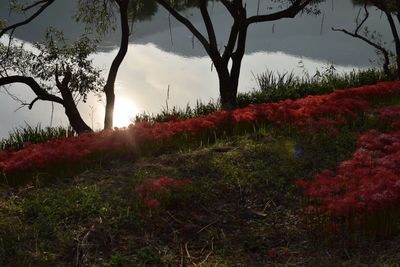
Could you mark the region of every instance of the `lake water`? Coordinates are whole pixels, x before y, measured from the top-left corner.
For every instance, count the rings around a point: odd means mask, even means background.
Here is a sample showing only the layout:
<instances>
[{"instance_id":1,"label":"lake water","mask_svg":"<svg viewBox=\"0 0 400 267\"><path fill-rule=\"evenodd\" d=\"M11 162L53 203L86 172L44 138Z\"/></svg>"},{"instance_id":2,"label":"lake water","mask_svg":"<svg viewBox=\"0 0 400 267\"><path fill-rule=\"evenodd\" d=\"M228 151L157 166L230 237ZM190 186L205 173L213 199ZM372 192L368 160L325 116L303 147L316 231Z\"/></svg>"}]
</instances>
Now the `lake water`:
<instances>
[{"instance_id":1,"label":"lake water","mask_svg":"<svg viewBox=\"0 0 400 267\"><path fill-rule=\"evenodd\" d=\"M206 55L200 44L186 28L172 18L170 30L168 13L160 7L151 19L135 23L129 47L129 51L121 67L116 84L116 101L115 122L116 126L127 126L134 115L143 111L156 113L166 106L167 89L169 92L168 107L177 106L183 107L189 104L195 104L197 100L207 101L218 98L218 81L216 72L211 67L211 61ZM249 30L246 55L243 61L239 91L248 91L258 87L253 75L261 73L267 69L281 72L292 71L300 75L305 72L313 75L317 69L322 70L333 64L340 73L354 69L374 66L376 58L374 50L360 41L340 33L330 31L331 27L346 28L350 30L354 28L354 21L360 8L348 0L328 0L320 6L322 14L318 16L301 15L295 18L253 25ZM33 125L40 123L44 126L51 125L68 125L62 108L56 104L37 102L32 111L25 108L15 111L20 105L2 91L0 95L0 136L6 136L10 130L26 123ZM75 8L74 1L58 1L44 14L29 25L16 31L14 36L27 43L39 40L48 25L63 29L67 37L72 40L83 32L83 26L75 23L70 17ZM79 109L87 123L97 129L102 127L104 112L104 104L92 95L86 104L80 104ZM95 64L104 70L105 77L114 55L117 53L118 31L108 36L99 53L93 56ZM227 37L231 22L224 9L220 4L216 3L210 7L211 16L217 31L219 42L223 43ZM371 13L369 24L371 28L382 33L383 39L389 43L391 39L386 21L380 12L370 9ZM14 85L8 89L28 101L34 97L27 87L20 85ZM196 9L189 9L184 11L196 25L202 26L201 16ZM16 21L16 17L8 17L8 1L0 0L0 16ZM248 0L247 5L249 14L255 14L257 7L257 0ZM261 11L269 1L261 1Z\"/></svg>"}]
</instances>

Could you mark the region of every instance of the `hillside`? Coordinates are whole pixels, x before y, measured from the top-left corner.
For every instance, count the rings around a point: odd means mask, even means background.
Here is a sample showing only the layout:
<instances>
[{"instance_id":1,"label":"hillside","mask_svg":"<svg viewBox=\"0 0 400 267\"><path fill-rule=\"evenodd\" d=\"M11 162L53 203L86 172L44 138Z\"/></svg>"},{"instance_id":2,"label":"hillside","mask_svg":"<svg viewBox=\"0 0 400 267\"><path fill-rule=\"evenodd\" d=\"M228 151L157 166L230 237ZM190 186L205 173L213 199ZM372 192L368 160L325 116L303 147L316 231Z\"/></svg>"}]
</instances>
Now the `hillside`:
<instances>
[{"instance_id":1,"label":"hillside","mask_svg":"<svg viewBox=\"0 0 400 267\"><path fill-rule=\"evenodd\" d=\"M400 132L399 83L392 82L340 91L324 96L315 96L269 104L254 105L240 110L212 114L184 121L139 125L124 130L31 145L19 151L11 151L0 153L0 168L7 181L21 179L19 186L2 185L0 191L0 263L4 266L288 266L396 266L400 260L399 210L398 205L400 198L399 156ZM80 151L79 166L63 158L74 154L65 150L66 144L71 151ZM112 148L110 157L98 146L105 143ZM133 137L147 139L131 146ZM340 204L341 209L331 205L333 201Z\"/></svg>"}]
</instances>

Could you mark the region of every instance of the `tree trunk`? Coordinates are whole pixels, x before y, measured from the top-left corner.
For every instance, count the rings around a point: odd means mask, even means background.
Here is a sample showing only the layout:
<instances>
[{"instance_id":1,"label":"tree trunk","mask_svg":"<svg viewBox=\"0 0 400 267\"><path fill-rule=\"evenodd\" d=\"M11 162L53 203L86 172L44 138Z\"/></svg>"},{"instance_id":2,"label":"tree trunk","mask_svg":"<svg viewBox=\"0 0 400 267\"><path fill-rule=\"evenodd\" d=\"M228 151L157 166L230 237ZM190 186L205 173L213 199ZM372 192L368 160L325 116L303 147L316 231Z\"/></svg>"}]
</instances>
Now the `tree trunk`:
<instances>
[{"instance_id":1,"label":"tree trunk","mask_svg":"<svg viewBox=\"0 0 400 267\"><path fill-rule=\"evenodd\" d=\"M75 104L76 103L74 103L70 105L70 103L65 103L64 106L65 109L65 113L68 118L70 124L74 131L79 134L87 132L92 132L93 130L85 123L80 114Z\"/></svg>"},{"instance_id":2,"label":"tree trunk","mask_svg":"<svg viewBox=\"0 0 400 267\"><path fill-rule=\"evenodd\" d=\"M39 85L32 77L28 77L15 75L15 76L4 77L0 78L0 86L15 83L21 83L25 84L30 87L37 97L32 102L29 106L30 110L34 103L38 100L48 101L57 103L63 105L65 109L65 113L67 116L71 126L78 134L85 132L92 132L92 130L83 120L77 108L71 92L69 90L66 81L64 84L58 83L58 87L62 95L62 98L50 94Z\"/></svg>"},{"instance_id":3,"label":"tree trunk","mask_svg":"<svg viewBox=\"0 0 400 267\"><path fill-rule=\"evenodd\" d=\"M237 107L237 99L238 83L239 79L241 62L245 51L248 25L256 23L278 20L284 18L293 18L307 6L313 0L293 0L288 8L275 12L263 15L255 15L247 18L246 5L246 1L240 0L226 0L220 1L230 14L233 20L233 24L229 35L228 42L225 46L224 52L220 55L220 48L217 44L216 36L212 21L208 12L205 0L198 0L200 10L207 33L209 39L199 31L192 23L189 19L179 13L178 9L174 6L173 1L163 0L156 0L156 2L162 6L173 16L187 28L201 43L213 62L218 74L219 80L220 101L223 109L231 109ZM232 60L232 67L229 72L228 65L229 60Z\"/></svg>"},{"instance_id":4,"label":"tree trunk","mask_svg":"<svg viewBox=\"0 0 400 267\"><path fill-rule=\"evenodd\" d=\"M223 71L220 71L217 70L219 78L219 86L220 98L221 108L229 110L229 109L233 109L237 107L237 95L238 85L239 84L235 83L235 79L232 79L229 74L229 73L227 69Z\"/></svg>"},{"instance_id":5,"label":"tree trunk","mask_svg":"<svg viewBox=\"0 0 400 267\"><path fill-rule=\"evenodd\" d=\"M224 61L214 60L215 63L218 64L216 68L218 73L220 90L221 104L222 109L233 109L237 107L237 95L242 61L245 53L247 30L247 25L244 19L238 21L237 44L236 52L230 53L229 59L231 57L232 64L231 68L232 69L228 70L228 61L220 64L218 63ZM245 13L241 15L245 19L246 16L244 7L241 11Z\"/></svg>"},{"instance_id":6,"label":"tree trunk","mask_svg":"<svg viewBox=\"0 0 400 267\"><path fill-rule=\"evenodd\" d=\"M72 94L68 87L66 85L62 84L59 88L60 91L62 96L63 101L63 105L65 109L65 113L68 118L70 124L74 131L79 134L87 132L92 132L93 130L85 123L80 114L78 110Z\"/></svg>"},{"instance_id":7,"label":"tree trunk","mask_svg":"<svg viewBox=\"0 0 400 267\"><path fill-rule=\"evenodd\" d=\"M117 74L120 66L126 54L128 49L129 39L130 32L129 31L128 10L129 0L116 1L119 6L121 29L121 39L120 48L118 52L111 65L106 84L104 90L106 97L106 105L104 127L106 129L111 129L113 126L113 115L114 111L115 99L114 87Z\"/></svg>"},{"instance_id":8,"label":"tree trunk","mask_svg":"<svg viewBox=\"0 0 400 267\"><path fill-rule=\"evenodd\" d=\"M394 38L395 44L396 54L397 72L397 79L400 79L400 39L399 35L397 31L396 25L392 16L388 11L384 10L384 11L386 15Z\"/></svg>"},{"instance_id":9,"label":"tree trunk","mask_svg":"<svg viewBox=\"0 0 400 267\"><path fill-rule=\"evenodd\" d=\"M104 128L105 129L112 129L113 125L113 118L115 102L114 83L107 83L104 88L104 90L106 97L105 115Z\"/></svg>"}]
</instances>

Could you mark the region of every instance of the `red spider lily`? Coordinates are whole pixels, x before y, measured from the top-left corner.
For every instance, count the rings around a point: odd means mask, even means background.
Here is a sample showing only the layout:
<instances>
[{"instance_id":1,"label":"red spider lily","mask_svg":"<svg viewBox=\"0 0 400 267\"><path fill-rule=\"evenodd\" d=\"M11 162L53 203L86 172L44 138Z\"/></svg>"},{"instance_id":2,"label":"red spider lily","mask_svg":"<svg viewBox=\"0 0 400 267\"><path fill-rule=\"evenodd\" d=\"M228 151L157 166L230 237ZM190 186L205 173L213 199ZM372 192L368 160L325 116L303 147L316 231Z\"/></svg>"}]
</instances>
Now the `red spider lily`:
<instances>
[{"instance_id":1,"label":"red spider lily","mask_svg":"<svg viewBox=\"0 0 400 267\"><path fill-rule=\"evenodd\" d=\"M24 173L43 171L60 166L66 166L83 165L100 154L106 155L123 150L139 150L155 143L164 143L181 134L187 134L195 137L215 131L224 131L236 125L259 122L272 123L279 125L289 124L293 127L311 132L326 130L333 133L337 131L336 127L346 123L347 118L353 118L368 109L368 102L371 98L381 96L388 96L399 93L400 81L394 81L344 90L338 90L328 95L316 96L310 96L296 100L285 100L275 103L268 103L253 105L240 109L228 111L221 111L191 119L167 122L163 123L141 122L123 129L109 130L94 134L84 134L78 137L70 137L59 140L54 140L41 144L29 145L18 151L0 151L0 173L8 177L17 177ZM389 116L386 114L397 114L395 110L385 112L383 116ZM393 126L400 126L398 122L394 122ZM394 149L393 144L386 149Z\"/></svg>"},{"instance_id":2,"label":"red spider lily","mask_svg":"<svg viewBox=\"0 0 400 267\"><path fill-rule=\"evenodd\" d=\"M160 202L157 200L155 199L147 198L143 200L144 203L146 207L148 207L150 209L156 209L160 206Z\"/></svg>"},{"instance_id":3,"label":"red spider lily","mask_svg":"<svg viewBox=\"0 0 400 267\"><path fill-rule=\"evenodd\" d=\"M352 159L342 162L336 174L326 171L319 173L314 176L314 181L308 182L301 180L297 182L298 186L302 187L309 197L320 200L318 208L331 217L349 217L366 216L392 207L400 202L400 131L393 132L386 134L372 130L360 136L358 142L358 148L354 153Z\"/></svg>"},{"instance_id":4,"label":"red spider lily","mask_svg":"<svg viewBox=\"0 0 400 267\"><path fill-rule=\"evenodd\" d=\"M160 202L156 199L172 190L178 190L192 182L188 179L177 180L164 176L157 179L153 179L149 178L147 179L140 185L135 188L135 191L143 202L145 206L151 209L159 208Z\"/></svg>"}]
</instances>

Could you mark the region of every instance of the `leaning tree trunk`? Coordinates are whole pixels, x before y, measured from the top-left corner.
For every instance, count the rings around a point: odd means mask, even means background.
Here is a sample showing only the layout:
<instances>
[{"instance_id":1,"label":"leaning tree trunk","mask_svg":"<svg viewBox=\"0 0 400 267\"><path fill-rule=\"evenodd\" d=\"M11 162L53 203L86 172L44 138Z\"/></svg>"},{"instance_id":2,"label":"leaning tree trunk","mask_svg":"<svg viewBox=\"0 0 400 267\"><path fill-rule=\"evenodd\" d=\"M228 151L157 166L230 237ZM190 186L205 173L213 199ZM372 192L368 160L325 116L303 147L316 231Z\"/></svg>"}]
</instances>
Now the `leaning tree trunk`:
<instances>
[{"instance_id":1,"label":"leaning tree trunk","mask_svg":"<svg viewBox=\"0 0 400 267\"><path fill-rule=\"evenodd\" d=\"M120 15L121 31L121 41L119 50L111 65L106 84L104 88L104 92L106 96L106 105L104 127L106 129L111 129L113 126L113 117L115 101L115 96L114 87L117 74L120 66L128 50L129 38L130 33L129 31L128 10L129 0L116 1L119 6Z\"/></svg>"},{"instance_id":2,"label":"leaning tree trunk","mask_svg":"<svg viewBox=\"0 0 400 267\"><path fill-rule=\"evenodd\" d=\"M65 101L64 105L65 111L65 113L68 118L70 124L74 131L79 134L87 132L92 132L93 130L85 123L80 114L75 104L76 103L70 103L69 101Z\"/></svg>"},{"instance_id":3,"label":"leaning tree trunk","mask_svg":"<svg viewBox=\"0 0 400 267\"><path fill-rule=\"evenodd\" d=\"M83 120L77 108L71 92L68 87L68 85L70 78L70 74L67 73L62 83L57 79L57 86L61 93L62 98L51 94L44 89L31 77L21 76L17 75L5 77L0 77L0 86L16 83L22 83L30 87L33 92L37 97L30 103L29 108L30 110L38 99L39 100L48 101L60 104L65 108L65 112L67 116L71 126L75 132L79 134L85 132L91 132L92 130Z\"/></svg>"},{"instance_id":4,"label":"leaning tree trunk","mask_svg":"<svg viewBox=\"0 0 400 267\"><path fill-rule=\"evenodd\" d=\"M72 94L68 87L64 84L63 84L58 87L61 93L63 101L62 105L63 105L65 109L65 113L68 118L70 124L74 131L79 134L87 132L92 132L93 130L85 123L80 114L79 110L78 110Z\"/></svg>"}]
</instances>

